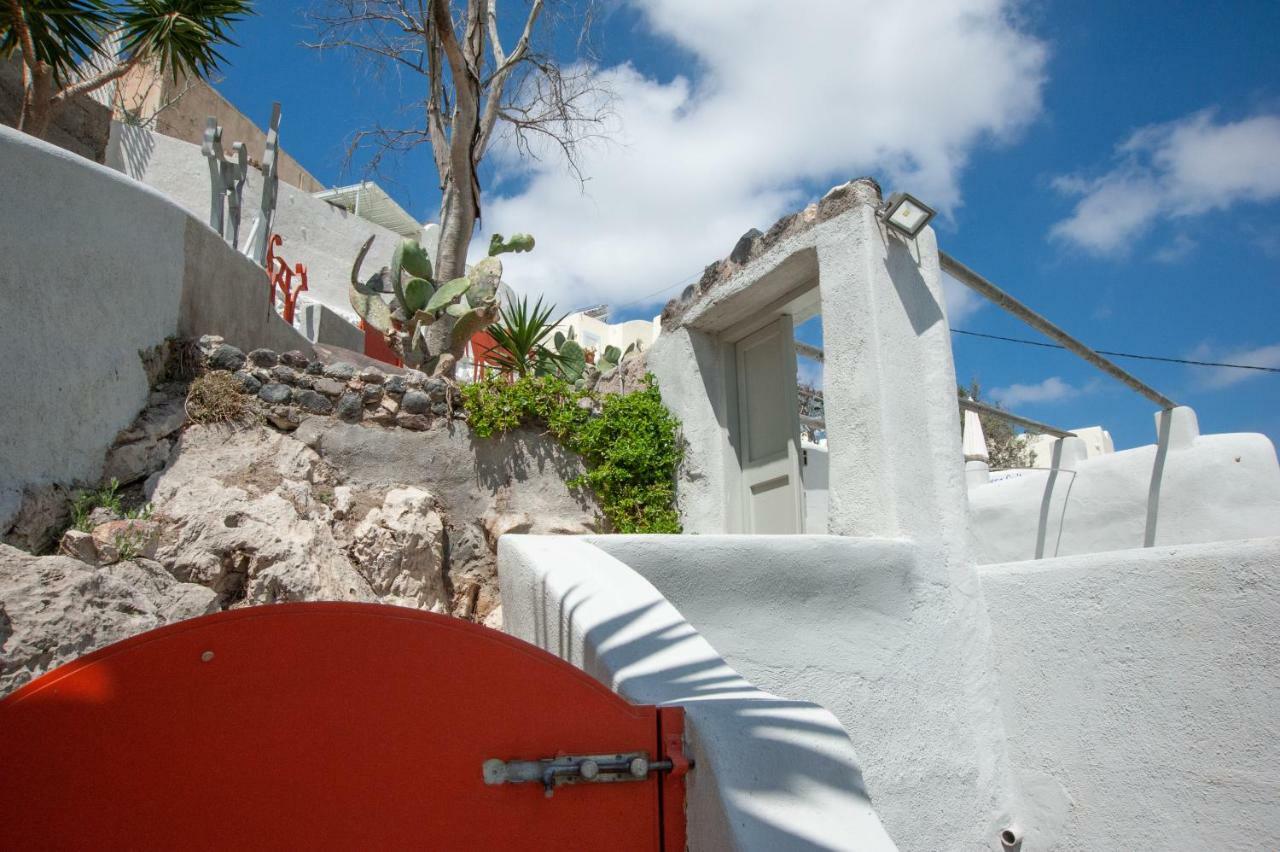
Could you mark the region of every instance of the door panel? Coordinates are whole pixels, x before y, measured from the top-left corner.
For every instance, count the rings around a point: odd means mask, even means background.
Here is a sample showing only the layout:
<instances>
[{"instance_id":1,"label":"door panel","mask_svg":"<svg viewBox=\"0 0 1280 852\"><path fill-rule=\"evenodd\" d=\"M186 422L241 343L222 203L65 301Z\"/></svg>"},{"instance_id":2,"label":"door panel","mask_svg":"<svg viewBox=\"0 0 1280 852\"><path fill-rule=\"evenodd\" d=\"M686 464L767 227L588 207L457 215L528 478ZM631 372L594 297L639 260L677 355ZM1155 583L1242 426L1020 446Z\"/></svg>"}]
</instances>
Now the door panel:
<instances>
[{"instance_id":1,"label":"door panel","mask_svg":"<svg viewBox=\"0 0 1280 852\"><path fill-rule=\"evenodd\" d=\"M661 755L657 709L630 704L579 670L532 645L458 619L390 606L328 603L261 606L199 618L134 637L59 668L0 701L0 803L11 818L0 821L0 848L188 849L199 848L433 849L438 850L590 848L594 838L608 838L609 849L661 849L659 776L632 783L582 784L559 787L549 799L538 783L485 786L481 769L486 758L519 759L632 751Z\"/></svg>"},{"instance_id":2,"label":"door panel","mask_svg":"<svg viewBox=\"0 0 1280 852\"><path fill-rule=\"evenodd\" d=\"M739 444L745 494L744 507L744 527L748 533L800 533L803 529L803 491L800 478L799 429L795 357L792 320L783 314L778 320L748 336L736 344L740 440Z\"/></svg>"}]
</instances>

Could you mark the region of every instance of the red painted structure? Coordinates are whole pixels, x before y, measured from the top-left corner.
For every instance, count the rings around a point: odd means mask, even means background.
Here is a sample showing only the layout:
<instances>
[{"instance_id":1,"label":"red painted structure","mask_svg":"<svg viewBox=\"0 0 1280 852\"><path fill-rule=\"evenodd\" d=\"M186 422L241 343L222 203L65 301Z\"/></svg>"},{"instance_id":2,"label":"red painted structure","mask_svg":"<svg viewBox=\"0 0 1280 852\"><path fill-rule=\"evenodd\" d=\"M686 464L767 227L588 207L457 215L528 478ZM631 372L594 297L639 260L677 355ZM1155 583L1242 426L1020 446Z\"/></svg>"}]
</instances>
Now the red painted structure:
<instances>
[{"instance_id":1,"label":"red painted structure","mask_svg":"<svg viewBox=\"0 0 1280 852\"><path fill-rule=\"evenodd\" d=\"M364 334L364 355L397 367L402 367L403 363L392 348L388 344L384 335L361 320L359 326Z\"/></svg>"},{"instance_id":2,"label":"red painted structure","mask_svg":"<svg viewBox=\"0 0 1280 852\"><path fill-rule=\"evenodd\" d=\"M189 849L539 849L684 850L683 710L630 704L571 665L504 634L449 617L389 606L342 603L308 603L245 608L181 622L117 643L50 672L0 702L0 848ZM673 761L677 770L645 781L560 786L549 799L538 784L484 785L481 766L489 758L508 760L641 750Z\"/></svg>"},{"instance_id":3,"label":"red painted structure","mask_svg":"<svg viewBox=\"0 0 1280 852\"><path fill-rule=\"evenodd\" d=\"M488 367L500 368L497 359L505 350L498 343L496 339L486 331L482 331L475 334L470 340L474 365L473 372L473 380L478 381L483 378Z\"/></svg>"},{"instance_id":4,"label":"red painted structure","mask_svg":"<svg viewBox=\"0 0 1280 852\"><path fill-rule=\"evenodd\" d=\"M271 305L276 305L276 290L280 291L282 304L281 311L284 320L292 326L298 295L308 289L307 271L305 266L299 263L291 270L286 262L274 250L283 243L283 238L278 234L273 234L269 241L265 265L271 289ZM300 278L300 285L294 291L293 282L295 277Z\"/></svg>"}]
</instances>

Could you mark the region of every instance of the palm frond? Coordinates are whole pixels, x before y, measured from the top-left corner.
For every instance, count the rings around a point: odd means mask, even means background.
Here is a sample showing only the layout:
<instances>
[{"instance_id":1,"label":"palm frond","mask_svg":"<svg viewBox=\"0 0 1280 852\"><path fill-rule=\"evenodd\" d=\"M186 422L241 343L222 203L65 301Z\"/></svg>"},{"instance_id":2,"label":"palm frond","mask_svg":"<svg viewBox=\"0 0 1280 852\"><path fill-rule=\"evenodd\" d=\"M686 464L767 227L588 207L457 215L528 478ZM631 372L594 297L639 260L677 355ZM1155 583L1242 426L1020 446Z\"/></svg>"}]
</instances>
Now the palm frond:
<instances>
[{"instance_id":1,"label":"palm frond","mask_svg":"<svg viewBox=\"0 0 1280 852\"><path fill-rule=\"evenodd\" d=\"M176 79L180 73L205 77L225 59L217 48L222 45L237 45L230 37L230 28L245 16L252 13L249 0L130 0L120 15L123 54L157 61L161 72L169 71Z\"/></svg>"},{"instance_id":2,"label":"palm frond","mask_svg":"<svg viewBox=\"0 0 1280 852\"><path fill-rule=\"evenodd\" d=\"M50 65L56 82L60 85L75 77L76 67L96 56L103 40L114 24L113 8L106 0L19 0L17 6L21 19L16 18L12 3L0 3L0 57L7 58L22 48L20 33L23 24L29 33L34 50L35 60Z\"/></svg>"}]
</instances>

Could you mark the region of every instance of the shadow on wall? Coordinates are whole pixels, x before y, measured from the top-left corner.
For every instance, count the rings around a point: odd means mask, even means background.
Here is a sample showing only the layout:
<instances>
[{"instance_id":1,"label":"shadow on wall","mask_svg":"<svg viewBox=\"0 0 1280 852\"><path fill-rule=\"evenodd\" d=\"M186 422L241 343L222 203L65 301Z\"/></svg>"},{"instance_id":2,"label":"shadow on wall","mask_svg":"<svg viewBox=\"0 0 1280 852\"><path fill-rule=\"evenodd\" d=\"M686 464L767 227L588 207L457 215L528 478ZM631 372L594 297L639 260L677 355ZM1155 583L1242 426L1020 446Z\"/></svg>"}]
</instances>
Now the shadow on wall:
<instances>
[{"instance_id":1,"label":"shadow on wall","mask_svg":"<svg viewBox=\"0 0 1280 852\"><path fill-rule=\"evenodd\" d=\"M690 796L719 794L722 800L733 805L730 824L697 827L700 837L750 838L750 849L825 850L836 848L893 848L873 814L861 771L852 758L848 735L830 714L810 702L781 699L759 690L725 663L688 623L663 600L656 600L595 624L583 631L581 668L631 701L684 707L697 773L690 776ZM538 591L538 645L572 661L577 612L590 595L576 583L558 596L558 636L550 636L544 608L548 597L554 594L545 575ZM823 807L851 795L858 799L870 818L863 824L829 824L836 811L824 812ZM770 767L768 772L735 772L734 757L750 751L749 765ZM791 800L803 802L807 812L793 820L777 803ZM702 658L689 660L691 649L705 648ZM688 661L673 665L663 662L664 658ZM832 836L849 841L833 847ZM692 823L690 848L709 848L693 842ZM698 808L698 815L707 815L712 809ZM816 742L831 745L829 750L814 746Z\"/></svg>"},{"instance_id":2,"label":"shadow on wall","mask_svg":"<svg viewBox=\"0 0 1280 852\"><path fill-rule=\"evenodd\" d=\"M893 284L914 331L918 337L943 319L943 311L921 274L918 259L910 246L890 234L887 238L887 253L884 263L889 278Z\"/></svg>"},{"instance_id":3,"label":"shadow on wall","mask_svg":"<svg viewBox=\"0 0 1280 852\"><path fill-rule=\"evenodd\" d=\"M111 139L108 146L107 164L122 171L131 178L141 180L146 173L155 149L155 142L153 134L143 127L113 121Z\"/></svg>"}]
</instances>

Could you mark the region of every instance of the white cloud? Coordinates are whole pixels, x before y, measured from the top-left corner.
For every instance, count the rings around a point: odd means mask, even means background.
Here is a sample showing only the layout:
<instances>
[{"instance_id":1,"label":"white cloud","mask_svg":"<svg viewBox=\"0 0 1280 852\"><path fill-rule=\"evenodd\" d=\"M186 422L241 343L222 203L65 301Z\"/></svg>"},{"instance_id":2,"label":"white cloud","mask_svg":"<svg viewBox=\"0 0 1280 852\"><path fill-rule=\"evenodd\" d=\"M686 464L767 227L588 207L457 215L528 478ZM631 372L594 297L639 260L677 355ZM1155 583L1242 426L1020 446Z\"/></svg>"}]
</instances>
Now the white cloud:
<instances>
[{"instance_id":1,"label":"white cloud","mask_svg":"<svg viewBox=\"0 0 1280 852\"><path fill-rule=\"evenodd\" d=\"M1203 342L1187 357L1195 360L1263 367L1280 368L1280 343L1261 346L1229 349L1220 349ZM1250 379L1270 375L1262 371L1223 367L1197 367L1188 367L1195 372L1197 386L1207 389L1219 389L1229 387Z\"/></svg>"},{"instance_id":2,"label":"white cloud","mask_svg":"<svg viewBox=\"0 0 1280 852\"><path fill-rule=\"evenodd\" d=\"M501 168L528 177L519 192L486 198L484 226L500 232L531 231L539 239L537 252L511 260L508 279L527 290L542 290L564 307L602 301L619 305L697 275L705 265L728 254L739 236L751 227L766 229L782 215L807 203L811 192L865 173L876 173L891 187L907 187L946 211L960 204L959 177L974 146L987 139L1010 139L1039 112L1046 50L1012 20L1019 0L954 0L943 5L925 0L814 0L801 4L746 0L632 0L656 35L690 52L698 77L660 82L624 64L598 72L614 89L619 128L613 139L584 148L585 189L574 182L554 155L519 163L506 151ZM674 288L650 300L655 306L680 290Z\"/></svg>"},{"instance_id":3,"label":"white cloud","mask_svg":"<svg viewBox=\"0 0 1280 852\"><path fill-rule=\"evenodd\" d=\"M1179 233L1174 238L1171 243L1153 252L1152 258L1159 262L1169 264L1177 263L1190 255L1198 245L1196 241L1183 233Z\"/></svg>"},{"instance_id":4,"label":"white cloud","mask_svg":"<svg viewBox=\"0 0 1280 852\"><path fill-rule=\"evenodd\" d=\"M999 404L1010 409L1016 409L1020 405L1026 403L1038 403L1059 401L1077 395L1080 391L1060 378L1055 376L1047 378L1038 384L1014 384L1004 387L997 387L989 391L989 396Z\"/></svg>"},{"instance_id":5,"label":"white cloud","mask_svg":"<svg viewBox=\"0 0 1280 852\"><path fill-rule=\"evenodd\" d=\"M797 378L799 383L808 385L818 389L824 389L824 365L820 362L801 357L797 359Z\"/></svg>"},{"instance_id":6,"label":"white cloud","mask_svg":"<svg viewBox=\"0 0 1280 852\"><path fill-rule=\"evenodd\" d=\"M1099 255L1120 254L1157 220L1185 218L1228 208L1241 202L1262 202L1280 198L1280 115L1258 115L1235 122L1218 122L1210 109L1173 122L1145 127L1132 134L1117 150L1118 166L1100 177L1091 179L1065 175L1053 183L1062 193L1081 196L1072 215L1054 226L1051 235ZM1160 252L1174 261L1179 258L1176 250Z\"/></svg>"}]
</instances>

